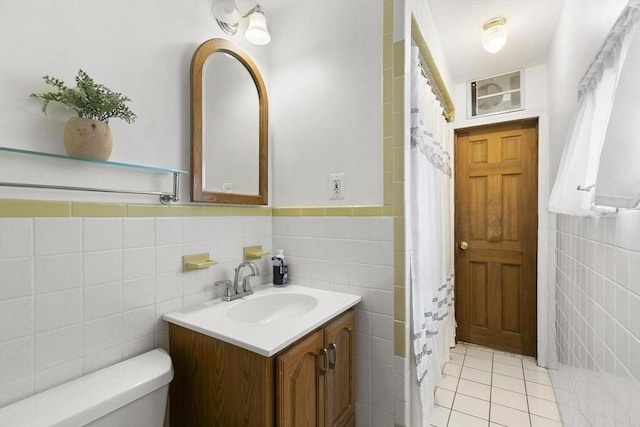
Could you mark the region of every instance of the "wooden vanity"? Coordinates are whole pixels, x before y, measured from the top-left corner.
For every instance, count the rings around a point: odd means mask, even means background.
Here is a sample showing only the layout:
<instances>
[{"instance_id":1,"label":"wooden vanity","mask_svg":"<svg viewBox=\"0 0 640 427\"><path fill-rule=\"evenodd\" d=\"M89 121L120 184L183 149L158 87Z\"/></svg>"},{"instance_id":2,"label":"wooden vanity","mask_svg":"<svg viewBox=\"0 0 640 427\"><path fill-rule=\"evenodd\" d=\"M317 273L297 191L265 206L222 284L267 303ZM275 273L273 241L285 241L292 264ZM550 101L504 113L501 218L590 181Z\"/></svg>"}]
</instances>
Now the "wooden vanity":
<instances>
[{"instance_id":1,"label":"wooden vanity","mask_svg":"<svg viewBox=\"0 0 640 427\"><path fill-rule=\"evenodd\" d=\"M355 315L352 307L272 356L268 357L173 323L169 323L170 349L175 375L170 387L170 414L171 426L208 427L235 427L254 426L258 427L355 426L354 357L355 352L354 331Z\"/></svg>"}]
</instances>

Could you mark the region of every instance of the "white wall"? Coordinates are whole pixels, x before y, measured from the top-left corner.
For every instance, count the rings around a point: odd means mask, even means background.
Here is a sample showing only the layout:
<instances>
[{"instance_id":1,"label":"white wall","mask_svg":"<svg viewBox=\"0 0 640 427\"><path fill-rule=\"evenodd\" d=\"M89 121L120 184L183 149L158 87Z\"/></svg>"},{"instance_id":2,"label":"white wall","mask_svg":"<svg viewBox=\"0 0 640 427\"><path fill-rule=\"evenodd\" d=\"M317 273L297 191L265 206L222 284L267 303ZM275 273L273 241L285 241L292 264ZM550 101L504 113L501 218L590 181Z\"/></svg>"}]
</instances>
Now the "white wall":
<instances>
[{"instance_id":1,"label":"white wall","mask_svg":"<svg viewBox=\"0 0 640 427\"><path fill-rule=\"evenodd\" d=\"M272 69L271 112L272 116L273 206L382 205L382 144L381 140L382 94L381 78L382 0L353 0L347 1L325 0L321 1L278 2L282 12L274 15L270 27L273 34L271 63ZM345 173L345 199L336 201L329 200L328 174L341 172Z\"/></svg>"},{"instance_id":2,"label":"white wall","mask_svg":"<svg viewBox=\"0 0 640 427\"><path fill-rule=\"evenodd\" d=\"M82 68L98 82L131 98L130 107L139 117L131 126L117 119L110 122L114 136L114 150L110 160L188 170L190 146L189 113L189 83L191 58L197 46L204 41L216 37L225 37L247 50L260 69L269 90L269 47L252 46L240 35L228 36L219 29L211 13L212 2L203 0L152 0L112 1L0 0L0 146L63 153L62 131L69 114L62 108L52 104L46 116L41 113L41 101L29 97L30 93L48 90L41 77L46 74L57 77L72 85L78 69ZM0 180L13 182L20 181L67 185L104 186L168 191L171 187L168 178L143 173L19 157L0 153ZM76 193L0 188L0 198L62 199L157 203L155 199L142 196L111 196L103 194ZM183 202L188 201L188 179L183 179L180 195ZM42 170L48 171L43 180Z\"/></svg>"}]
</instances>

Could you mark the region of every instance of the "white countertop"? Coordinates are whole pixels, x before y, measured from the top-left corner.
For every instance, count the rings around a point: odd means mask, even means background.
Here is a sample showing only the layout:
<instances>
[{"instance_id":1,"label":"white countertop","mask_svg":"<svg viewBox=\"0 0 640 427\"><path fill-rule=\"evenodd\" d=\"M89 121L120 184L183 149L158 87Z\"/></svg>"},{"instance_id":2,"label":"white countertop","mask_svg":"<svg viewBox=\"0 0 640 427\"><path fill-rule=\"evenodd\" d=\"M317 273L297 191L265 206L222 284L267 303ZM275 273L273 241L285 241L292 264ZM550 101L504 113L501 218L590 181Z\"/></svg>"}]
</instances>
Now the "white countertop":
<instances>
[{"instance_id":1,"label":"white countertop","mask_svg":"<svg viewBox=\"0 0 640 427\"><path fill-rule=\"evenodd\" d=\"M223 301L219 298L191 307L162 315L163 319L169 322L235 345L267 357L272 356L304 336L326 323L332 318L354 306L362 300L360 296L293 285L278 287L268 285L254 288L254 294L229 302ZM234 307L248 300L263 296L290 293L308 295L317 298L318 304L307 312L299 314L292 318L280 317L260 323L250 323L233 320L226 314Z\"/></svg>"}]
</instances>

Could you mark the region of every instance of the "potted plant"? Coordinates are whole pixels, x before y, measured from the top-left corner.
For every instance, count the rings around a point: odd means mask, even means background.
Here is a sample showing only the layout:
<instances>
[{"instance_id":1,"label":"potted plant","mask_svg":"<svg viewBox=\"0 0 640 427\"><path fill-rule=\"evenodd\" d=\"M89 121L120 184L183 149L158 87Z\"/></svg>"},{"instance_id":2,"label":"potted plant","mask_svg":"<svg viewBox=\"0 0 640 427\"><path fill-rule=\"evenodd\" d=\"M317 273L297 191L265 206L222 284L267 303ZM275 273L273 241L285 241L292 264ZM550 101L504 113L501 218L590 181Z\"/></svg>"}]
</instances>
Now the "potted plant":
<instances>
[{"instance_id":1,"label":"potted plant","mask_svg":"<svg viewBox=\"0 0 640 427\"><path fill-rule=\"evenodd\" d=\"M103 85L95 83L87 73L80 69L75 79L76 88L68 88L62 80L48 76L43 76L44 81L55 88L55 91L30 95L44 101L42 110L46 114L47 107L52 100L64 104L67 108L75 111L79 117L72 117L67 121L64 132L64 141L66 152L71 156L107 160L111 154L113 141L108 122L109 118L118 118L130 123L134 121L136 116L124 103L131 100L122 94L114 92Z\"/></svg>"}]
</instances>

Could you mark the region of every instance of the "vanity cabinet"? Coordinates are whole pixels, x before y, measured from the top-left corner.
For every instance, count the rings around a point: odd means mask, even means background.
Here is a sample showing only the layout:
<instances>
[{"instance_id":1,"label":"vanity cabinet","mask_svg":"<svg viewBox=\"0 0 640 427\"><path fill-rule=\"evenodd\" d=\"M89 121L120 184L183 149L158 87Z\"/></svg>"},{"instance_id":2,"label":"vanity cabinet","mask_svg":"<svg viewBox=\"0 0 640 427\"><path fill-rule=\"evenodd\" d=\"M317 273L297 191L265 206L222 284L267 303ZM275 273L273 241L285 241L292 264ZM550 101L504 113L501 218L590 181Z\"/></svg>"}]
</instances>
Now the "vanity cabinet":
<instances>
[{"instance_id":1,"label":"vanity cabinet","mask_svg":"<svg viewBox=\"0 0 640 427\"><path fill-rule=\"evenodd\" d=\"M300 339L274 356L267 357L169 322L170 352L174 368L174 378L170 385L170 419L172 427L254 426L258 427L355 426L354 356L355 352L354 331L354 310L339 315L320 328Z\"/></svg>"}]
</instances>

